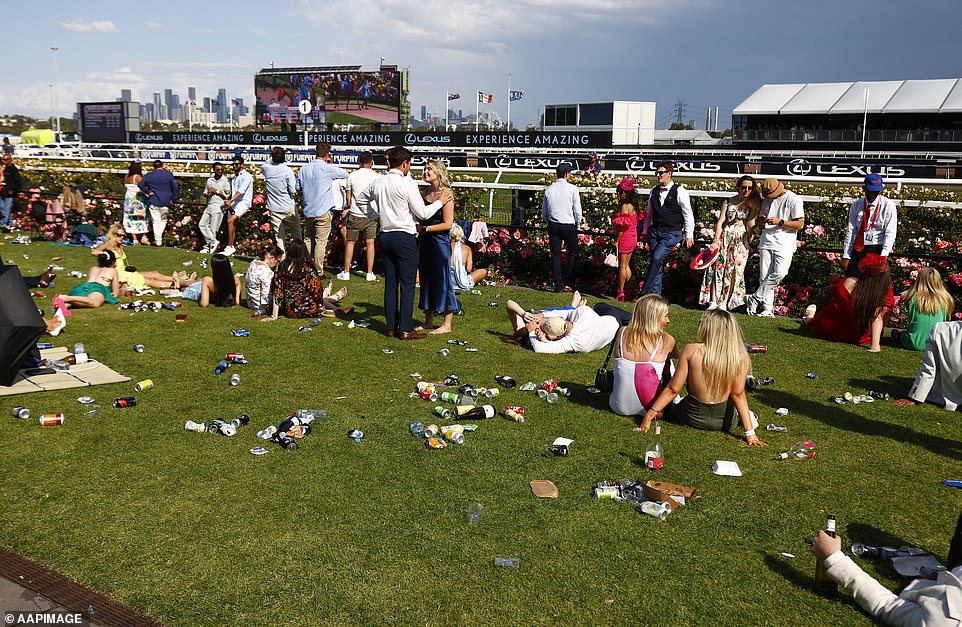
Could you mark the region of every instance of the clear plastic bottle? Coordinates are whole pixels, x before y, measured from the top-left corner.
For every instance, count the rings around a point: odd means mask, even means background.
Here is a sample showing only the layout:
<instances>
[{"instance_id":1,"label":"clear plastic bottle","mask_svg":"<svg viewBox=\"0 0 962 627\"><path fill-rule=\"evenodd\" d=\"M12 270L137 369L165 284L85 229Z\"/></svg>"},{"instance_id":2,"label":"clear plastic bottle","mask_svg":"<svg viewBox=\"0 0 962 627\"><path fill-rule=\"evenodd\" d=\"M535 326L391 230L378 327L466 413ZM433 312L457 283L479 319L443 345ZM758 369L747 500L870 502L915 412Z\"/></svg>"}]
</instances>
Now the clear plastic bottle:
<instances>
[{"instance_id":1,"label":"clear plastic bottle","mask_svg":"<svg viewBox=\"0 0 962 627\"><path fill-rule=\"evenodd\" d=\"M425 434L425 426L419 421L414 421L410 424L409 429L412 436L420 438L423 438Z\"/></svg>"},{"instance_id":2,"label":"clear plastic bottle","mask_svg":"<svg viewBox=\"0 0 962 627\"><path fill-rule=\"evenodd\" d=\"M506 568L513 569L519 569L520 565L520 559L515 557L510 558L494 557L494 565Z\"/></svg>"}]
</instances>

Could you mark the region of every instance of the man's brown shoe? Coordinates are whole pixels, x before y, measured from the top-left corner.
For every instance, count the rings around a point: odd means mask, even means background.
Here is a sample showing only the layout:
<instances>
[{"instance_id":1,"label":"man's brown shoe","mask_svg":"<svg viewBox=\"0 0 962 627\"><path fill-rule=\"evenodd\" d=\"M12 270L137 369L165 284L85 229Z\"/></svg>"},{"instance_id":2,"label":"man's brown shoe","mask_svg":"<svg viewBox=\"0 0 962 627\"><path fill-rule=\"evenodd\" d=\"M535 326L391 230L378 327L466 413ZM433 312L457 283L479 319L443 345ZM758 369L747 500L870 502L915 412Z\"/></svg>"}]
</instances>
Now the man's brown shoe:
<instances>
[{"instance_id":1,"label":"man's brown shoe","mask_svg":"<svg viewBox=\"0 0 962 627\"><path fill-rule=\"evenodd\" d=\"M386 337L395 337L396 333L395 329L388 329L385 333Z\"/></svg>"},{"instance_id":2,"label":"man's brown shoe","mask_svg":"<svg viewBox=\"0 0 962 627\"><path fill-rule=\"evenodd\" d=\"M426 338L426 334L414 331L408 332L400 332L396 335L402 340L417 340Z\"/></svg>"}]
</instances>

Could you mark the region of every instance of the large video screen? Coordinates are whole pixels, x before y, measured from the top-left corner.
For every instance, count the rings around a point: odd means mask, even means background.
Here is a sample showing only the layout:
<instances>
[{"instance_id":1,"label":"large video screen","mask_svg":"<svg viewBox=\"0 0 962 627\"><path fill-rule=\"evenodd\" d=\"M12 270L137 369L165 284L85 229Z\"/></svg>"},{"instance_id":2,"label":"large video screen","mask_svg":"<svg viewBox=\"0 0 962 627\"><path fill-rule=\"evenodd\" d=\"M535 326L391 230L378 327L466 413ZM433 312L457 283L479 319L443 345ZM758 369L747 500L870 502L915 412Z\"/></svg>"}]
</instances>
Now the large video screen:
<instances>
[{"instance_id":1,"label":"large video screen","mask_svg":"<svg viewBox=\"0 0 962 627\"><path fill-rule=\"evenodd\" d=\"M93 143L122 143L126 141L126 130L123 107L124 103L120 102L109 102L107 103L80 103L80 132L84 142Z\"/></svg>"},{"instance_id":2,"label":"large video screen","mask_svg":"<svg viewBox=\"0 0 962 627\"><path fill-rule=\"evenodd\" d=\"M322 68L296 68L276 72L272 71L258 73L255 77L256 116L258 124L268 126L286 123L324 124L328 123L387 124L398 124L400 105L400 73L395 69L374 71L329 70ZM308 115L302 115L298 107L302 100L309 100L313 108Z\"/></svg>"}]
</instances>

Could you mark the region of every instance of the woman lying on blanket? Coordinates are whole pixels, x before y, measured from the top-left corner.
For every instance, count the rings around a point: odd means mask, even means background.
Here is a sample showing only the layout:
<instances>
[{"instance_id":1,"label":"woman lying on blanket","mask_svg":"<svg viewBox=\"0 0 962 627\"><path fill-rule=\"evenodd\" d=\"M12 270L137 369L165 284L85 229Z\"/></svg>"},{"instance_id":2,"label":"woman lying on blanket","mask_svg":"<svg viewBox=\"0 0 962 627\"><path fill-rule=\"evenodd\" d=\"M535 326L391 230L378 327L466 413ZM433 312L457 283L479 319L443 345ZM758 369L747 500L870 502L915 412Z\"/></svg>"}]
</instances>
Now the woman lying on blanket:
<instances>
[{"instance_id":1,"label":"woman lying on blanket","mask_svg":"<svg viewBox=\"0 0 962 627\"><path fill-rule=\"evenodd\" d=\"M116 304L120 302L117 297L119 293L119 283L116 257L112 250L106 249L97 254L97 265L90 269L88 275L89 280L76 286L65 296L59 294L54 297L52 304L57 309L67 309L71 307L92 308L97 308L104 304ZM64 315L71 315L67 311Z\"/></svg>"}]
</instances>

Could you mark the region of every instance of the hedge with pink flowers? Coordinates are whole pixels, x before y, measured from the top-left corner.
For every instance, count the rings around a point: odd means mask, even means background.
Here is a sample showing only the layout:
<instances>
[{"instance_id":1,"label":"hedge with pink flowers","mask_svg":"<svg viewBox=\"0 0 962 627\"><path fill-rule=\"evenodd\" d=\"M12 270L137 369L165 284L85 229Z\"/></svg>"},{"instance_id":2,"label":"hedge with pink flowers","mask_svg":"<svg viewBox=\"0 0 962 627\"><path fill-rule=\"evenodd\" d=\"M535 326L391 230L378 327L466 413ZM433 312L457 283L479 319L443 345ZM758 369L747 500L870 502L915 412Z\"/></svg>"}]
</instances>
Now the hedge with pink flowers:
<instances>
[{"instance_id":1,"label":"hedge with pink flowers","mask_svg":"<svg viewBox=\"0 0 962 627\"><path fill-rule=\"evenodd\" d=\"M828 196L824 202L806 204L806 221L790 273L776 293L776 314L798 316L810 302L822 303L826 297L831 275L840 274L837 253L813 250L841 248L849 205L840 199L860 195L859 187L827 187L793 184L787 186L798 194ZM892 275L896 294L909 286L922 265L936 266L957 302L962 304L962 210L924 206L900 209L898 238L895 252L905 256L892 256ZM609 295L615 292L616 270L603 265L603 258L612 249L611 218L616 209L614 195L604 192L617 186L618 178L604 176L574 177L573 182L583 188L582 198L587 233L581 235L581 288L590 294ZM480 245L475 264L490 268L498 281L537 288L550 288L550 254L544 230L491 227L489 239ZM24 176L31 184L30 199L53 196L65 184L83 187L88 208L83 219L103 229L122 218L123 181L120 175L52 170L24 171ZM691 258L712 236L721 200L698 197L692 199L696 220L696 245L691 251L680 246L670 255L665 276L665 294L675 303L696 304L701 275L688 269ZM201 239L196 225L203 208L201 193L205 178L179 178L182 202L172 207L164 244L198 251ZM263 181L255 180L255 208L238 224L237 247L240 255L255 255L272 241L267 211L263 204ZM456 188L457 219L471 219L485 216L487 189ZM918 186L885 192L893 199L962 202L962 193ZM647 251L638 250L632 260L633 276L627 293L639 293L648 265ZM696 189L734 192L734 181L703 181ZM340 264L343 247L337 232L328 253L328 263ZM32 226L25 202L20 202L15 214L16 225L28 229ZM749 290L757 284L757 256L752 255L745 275ZM643 190L654 185L651 179L637 179L637 186ZM927 260L914 255L936 254L943 258ZM455 182L480 178L454 175Z\"/></svg>"}]
</instances>

